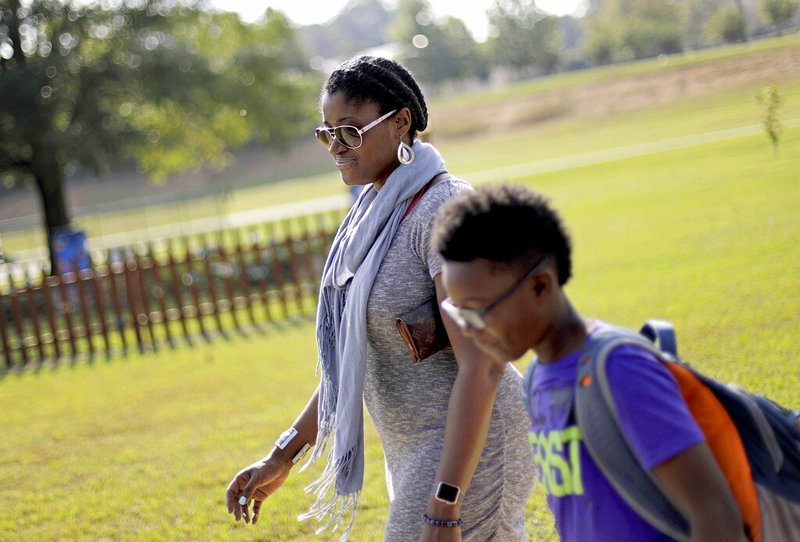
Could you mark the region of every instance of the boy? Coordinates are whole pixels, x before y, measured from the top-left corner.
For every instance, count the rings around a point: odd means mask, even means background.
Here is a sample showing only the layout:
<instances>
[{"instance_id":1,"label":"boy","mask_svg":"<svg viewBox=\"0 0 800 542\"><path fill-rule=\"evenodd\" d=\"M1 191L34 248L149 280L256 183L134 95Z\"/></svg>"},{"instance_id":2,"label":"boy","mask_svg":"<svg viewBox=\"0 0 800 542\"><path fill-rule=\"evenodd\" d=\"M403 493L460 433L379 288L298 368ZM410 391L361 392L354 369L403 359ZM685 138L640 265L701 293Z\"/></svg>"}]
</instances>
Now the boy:
<instances>
[{"instance_id":1,"label":"boy","mask_svg":"<svg viewBox=\"0 0 800 542\"><path fill-rule=\"evenodd\" d=\"M499 361L515 360L533 348L539 363L526 391L531 419L530 439L560 538L567 542L637 542L671 540L640 517L615 491L583 445L572 407L579 354L587 336L603 324L584 320L573 307L563 289L571 275L571 243L560 218L543 196L519 186L493 186L456 196L441 209L435 223L432 243L444 260L442 279L449 296L442 304L443 313L453 319L483 349ZM685 405L672 375L648 351L626 344L613 350L609 364L609 380L622 427L642 467L651 471L669 496L678 504L691 525L692 541L747 541L739 507L701 432Z\"/></svg>"}]
</instances>

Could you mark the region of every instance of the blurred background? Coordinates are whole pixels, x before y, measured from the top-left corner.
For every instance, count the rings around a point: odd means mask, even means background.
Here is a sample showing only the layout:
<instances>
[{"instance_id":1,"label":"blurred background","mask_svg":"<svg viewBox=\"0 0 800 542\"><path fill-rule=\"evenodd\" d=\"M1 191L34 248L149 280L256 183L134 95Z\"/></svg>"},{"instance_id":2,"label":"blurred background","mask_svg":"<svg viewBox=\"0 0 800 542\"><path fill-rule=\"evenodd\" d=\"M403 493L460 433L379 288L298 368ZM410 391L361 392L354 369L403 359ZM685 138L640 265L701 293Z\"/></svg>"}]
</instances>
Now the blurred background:
<instances>
[{"instance_id":1,"label":"blurred background","mask_svg":"<svg viewBox=\"0 0 800 542\"><path fill-rule=\"evenodd\" d=\"M695 367L797 408L800 346L800 0L353 0L349 2L182 0L0 0L0 510L0 540L315 540L316 525L295 520L311 503L303 488L319 471L291 476L279 498L268 502L257 529L235 524L224 512L224 488L237 470L262 456L295 416L317 383L313 317L321 267L334 231L353 201L326 152L313 137L321 85L338 62L361 53L394 57L413 70L428 100L430 124L421 137L436 144L452 173L473 183L523 183L552 197L573 233L575 275L567 290L581 313L635 328L652 316L675 322L683 354ZM382 450L371 424L367 424L367 476L351 541L381 540L387 507ZM541 490L530 499L526 528L532 540L557 540Z\"/></svg>"},{"instance_id":2,"label":"blurred background","mask_svg":"<svg viewBox=\"0 0 800 542\"><path fill-rule=\"evenodd\" d=\"M337 63L360 52L395 57L413 70L433 104L430 137L440 140L479 135L497 122L552 122L599 109L625 110L642 106L644 101L672 100L709 91L730 81L716 77L700 78L686 87L620 94L613 104L575 98L556 104L544 97L535 109L522 97L471 110L466 119L447 110L448 97L590 68L655 57L667 64L671 56L797 32L800 19L796 0L601 0L581 1L485 0L478 2L407 0L354 0L350 2L220 2L177 0L35 1L1 0L0 23L0 260L47 265L54 235L75 244L87 238L89 250L106 250L138 240L211 228L210 218L223 226L231 213L280 202L267 197L238 198L241 190L330 171L327 155L315 148L309 135L318 119L317 96L321 82ZM786 68L776 62L769 68L778 73ZM307 191L297 196L312 198L322 195Z\"/></svg>"}]
</instances>

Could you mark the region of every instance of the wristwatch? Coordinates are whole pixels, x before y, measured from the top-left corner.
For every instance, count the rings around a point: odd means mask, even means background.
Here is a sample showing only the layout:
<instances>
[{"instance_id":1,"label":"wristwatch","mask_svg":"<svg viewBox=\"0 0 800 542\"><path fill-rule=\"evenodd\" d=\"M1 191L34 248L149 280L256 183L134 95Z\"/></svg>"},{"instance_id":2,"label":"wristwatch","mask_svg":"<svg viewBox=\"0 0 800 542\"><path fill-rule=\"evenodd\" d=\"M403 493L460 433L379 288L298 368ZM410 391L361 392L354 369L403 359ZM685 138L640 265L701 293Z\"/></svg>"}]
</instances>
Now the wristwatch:
<instances>
[{"instance_id":1,"label":"wristwatch","mask_svg":"<svg viewBox=\"0 0 800 542\"><path fill-rule=\"evenodd\" d=\"M440 501L454 506L457 502L460 494L460 489L458 486L444 482L440 482L435 493L435 498Z\"/></svg>"}]
</instances>

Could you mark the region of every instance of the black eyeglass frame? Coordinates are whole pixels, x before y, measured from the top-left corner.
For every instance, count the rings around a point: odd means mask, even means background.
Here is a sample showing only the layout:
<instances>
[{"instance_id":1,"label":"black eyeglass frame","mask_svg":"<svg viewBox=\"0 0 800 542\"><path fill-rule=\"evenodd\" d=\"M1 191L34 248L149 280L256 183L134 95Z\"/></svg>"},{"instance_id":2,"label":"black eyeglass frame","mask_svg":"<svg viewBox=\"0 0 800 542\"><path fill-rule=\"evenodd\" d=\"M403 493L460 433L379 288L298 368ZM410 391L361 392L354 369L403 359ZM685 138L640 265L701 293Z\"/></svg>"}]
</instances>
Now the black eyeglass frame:
<instances>
[{"instance_id":1,"label":"black eyeglass frame","mask_svg":"<svg viewBox=\"0 0 800 542\"><path fill-rule=\"evenodd\" d=\"M513 294L528 280L534 275L547 258L542 256L537 262L526 274L513 285L488 304L481 308L476 309L459 307L453 303L449 296L441 302L441 306L445 313L449 316L463 329L469 327L479 331L486 329L485 317L488 313Z\"/></svg>"}]
</instances>

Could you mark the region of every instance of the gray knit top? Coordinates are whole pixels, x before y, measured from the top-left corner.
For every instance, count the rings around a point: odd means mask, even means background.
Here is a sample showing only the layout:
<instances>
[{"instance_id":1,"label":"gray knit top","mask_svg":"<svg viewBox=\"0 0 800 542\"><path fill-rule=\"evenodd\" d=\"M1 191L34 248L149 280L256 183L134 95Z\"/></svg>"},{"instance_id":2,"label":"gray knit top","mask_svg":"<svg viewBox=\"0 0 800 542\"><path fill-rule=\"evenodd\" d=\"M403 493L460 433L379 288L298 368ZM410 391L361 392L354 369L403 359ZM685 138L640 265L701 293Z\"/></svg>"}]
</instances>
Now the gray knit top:
<instances>
[{"instance_id":1,"label":"gray knit top","mask_svg":"<svg viewBox=\"0 0 800 542\"><path fill-rule=\"evenodd\" d=\"M445 178L431 186L401 225L382 263L371 292L367 309L368 359L364 395L369 414L378 431L385 452L387 485L391 504L384 541L409 542L419 539L423 525L421 518L436 483L435 477L443 444L449 397L458 369L452 348L447 348L415 365L395 327L396 317L418 306L435 294L434 278L442 269L441 259L430 246L431 228L437 210L452 194L471 189L467 182L453 178ZM524 508L534 482L535 468L527 435L529 423L521 396L521 376L512 366L508 365L497 395L486 445L468 491L462 498L463 540L526 541L524 530Z\"/></svg>"}]
</instances>

